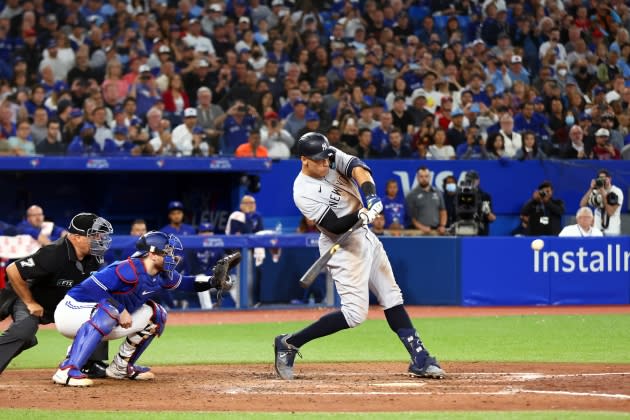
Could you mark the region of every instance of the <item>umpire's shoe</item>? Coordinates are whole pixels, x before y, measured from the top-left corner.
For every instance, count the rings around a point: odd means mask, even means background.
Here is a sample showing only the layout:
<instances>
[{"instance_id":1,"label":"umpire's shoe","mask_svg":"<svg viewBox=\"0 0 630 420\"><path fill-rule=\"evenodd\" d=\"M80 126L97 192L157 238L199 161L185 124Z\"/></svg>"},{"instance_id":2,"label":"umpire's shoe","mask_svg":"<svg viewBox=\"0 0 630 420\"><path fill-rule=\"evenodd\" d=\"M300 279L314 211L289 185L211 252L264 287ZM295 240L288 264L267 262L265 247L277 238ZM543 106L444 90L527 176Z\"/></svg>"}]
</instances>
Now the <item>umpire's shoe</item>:
<instances>
[{"instance_id":1,"label":"umpire's shoe","mask_svg":"<svg viewBox=\"0 0 630 420\"><path fill-rule=\"evenodd\" d=\"M86 376L73 366L68 366L64 367L60 367L52 377L53 382L62 385L78 387L87 387L93 385L93 381Z\"/></svg>"},{"instance_id":2,"label":"umpire's shoe","mask_svg":"<svg viewBox=\"0 0 630 420\"><path fill-rule=\"evenodd\" d=\"M275 369L277 373L282 379L289 380L293 380L293 366L296 354L302 357L298 348L290 344L285 341L291 336L288 334L276 336L274 341L275 361Z\"/></svg>"},{"instance_id":3,"label":"umpire's shoe","mask_svg":"<svg viewBox=\"0 0 630 420\"><path fill-rule=\"evenodd\" d=\"M417 360L413 360L409 366L408 371L411 376L418 377L428 378L441 379L445 377L445 372L440 366L435 358L428 355L421 361Z\"/></svg>"},{"instance_id":4,"label":"umpire's shoe","mask_svg":"<svg viewBox=\"0 0 630 420\"><path fill-rule=\"evenodd\" d=\"M87 375L88 378L95 379L100 379L106 377L106 369L108 365L106 362L100 361L88 361L85 366L81 370L81 372Z\"/></svg>"}]
</instances>

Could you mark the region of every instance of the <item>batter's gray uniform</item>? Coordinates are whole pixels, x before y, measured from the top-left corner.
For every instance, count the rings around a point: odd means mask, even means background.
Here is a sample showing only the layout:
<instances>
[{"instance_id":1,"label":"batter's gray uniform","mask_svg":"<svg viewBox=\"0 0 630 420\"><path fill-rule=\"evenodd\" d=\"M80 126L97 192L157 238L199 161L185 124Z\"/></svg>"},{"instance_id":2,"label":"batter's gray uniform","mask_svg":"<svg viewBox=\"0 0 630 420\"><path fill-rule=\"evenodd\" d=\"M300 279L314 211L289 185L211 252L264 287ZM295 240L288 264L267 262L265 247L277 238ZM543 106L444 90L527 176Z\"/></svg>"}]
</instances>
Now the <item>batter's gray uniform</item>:
<instances>
[{"instance_id":1,"label":"batter's gray uniform","mask_svg":"<svg viewBox=\"0 0 630 420\"><path fill-rule=\"evenodd\" d=\"M328 266L341 299L341 310L349 326L355 327L367 319L369 303L369 290L373 292L382 306L387 309L403 303L402 294L394 278L391 266L381 243L366 225L352 233L330 260ZM295 180L293 188L294 202L304 216L316 223L322 232L319 239L320 254L325 253L334 243L339 236L326 231L319 223L329 209L340 217L356 212L363 207L361 195L355 182L344 175L351 160L357 159L335 148L335 159L336 169L331 169L324 178L316 179L300 173Z\"/></svg>"},{"instance_id":2,"label":"batter's gray uniform","mask_svg":"<svg viewBox=\"0 0 630 420\"><path fill-rule=\"evenodd\" d=\"M391 266L381 243L366 225L374 220L383 209L382 202L376 193L376 187L366 165L358 159L330 146L328 139L320 133L311 132L303 135L298 141L298 152L302 165L302 170L295 180L293 194L296 205L305 217L315 222L322 233L319 240L320 253L324 254L333 246L338 237L357 224L357 219L361 219L363 225L350 233L327 264L341 299L341 310L329 312L301 330L291 334L281 334L274 338L275 370L282 379L289 380L294 378L293 366L300 347L311 341L360 324L367 319L369 304L369 291L373 291L384 310L385 318L391 330L396 333L410 355L409 373L415 377L443 378L445 373L424 346L404 307L401 291L395 281ZM364 208L359 188L365 196L366 205Z\"/></svg>"}]
</instances>

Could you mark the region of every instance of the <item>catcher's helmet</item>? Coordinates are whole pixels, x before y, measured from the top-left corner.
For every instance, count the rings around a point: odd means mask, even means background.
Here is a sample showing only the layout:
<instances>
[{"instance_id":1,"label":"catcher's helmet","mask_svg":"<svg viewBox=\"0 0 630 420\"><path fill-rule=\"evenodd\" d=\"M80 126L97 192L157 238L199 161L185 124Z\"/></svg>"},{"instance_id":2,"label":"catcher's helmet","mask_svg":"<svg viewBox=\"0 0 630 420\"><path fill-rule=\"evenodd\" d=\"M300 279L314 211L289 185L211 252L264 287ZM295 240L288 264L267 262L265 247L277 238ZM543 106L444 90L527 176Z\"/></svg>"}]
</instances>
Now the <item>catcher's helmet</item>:
<instances>
[{"instance_id":1,"label":"catcher's helmet","mask_svg":"<svg viewBox=\"0 0 630 420\"><path fill-rule=\"evenodd\" d=\"M170 274L175 268L181 257L175 254L178 252L181 253L183 247L180 241L176 236L158 231L150 231L141 236L136 242L136 252L130 256L133 258L141 257L150 252L164 256L164 271Z\"/></svg>"},{"instance_id":2,"label":"catcher's helmet","mask_svg":"<svg viewBox=\"0 0 630 420\"><path fill-rule=\"evenodd\" d=\"M304 156L310 159L315 160L334 159L335 152L330 147L328 139L322 134L315 132L310 132L303 135L298 141L298 156Z\"/></svg>"}]
</instances>

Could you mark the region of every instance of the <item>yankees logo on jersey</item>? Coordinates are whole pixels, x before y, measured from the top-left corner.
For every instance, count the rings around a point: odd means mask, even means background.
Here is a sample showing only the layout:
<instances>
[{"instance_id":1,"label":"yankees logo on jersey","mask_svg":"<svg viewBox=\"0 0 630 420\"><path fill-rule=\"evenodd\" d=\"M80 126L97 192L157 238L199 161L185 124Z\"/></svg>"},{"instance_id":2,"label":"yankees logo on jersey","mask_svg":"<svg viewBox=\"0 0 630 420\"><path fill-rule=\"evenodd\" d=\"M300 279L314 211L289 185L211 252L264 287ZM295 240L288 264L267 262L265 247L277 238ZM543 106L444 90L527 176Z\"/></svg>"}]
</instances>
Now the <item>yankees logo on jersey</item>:
<instances>
[{"instance_id":1,"label":"yankees logo on jersey","mask_svg":"<svg viewBox=\"0 0 630 420\"><path fill-rule=\"evenodd\" d=\"M338 217L344 216L358 210L362 207L362 199L357 185L346 175L351 160L357 158L335 149L335 165L338 170L330 170L326 176L320 179L313 178L300 173L294 182L293 191L294 201L305 217L318 223L330 207Z\"/></svg>"}]
</instances>

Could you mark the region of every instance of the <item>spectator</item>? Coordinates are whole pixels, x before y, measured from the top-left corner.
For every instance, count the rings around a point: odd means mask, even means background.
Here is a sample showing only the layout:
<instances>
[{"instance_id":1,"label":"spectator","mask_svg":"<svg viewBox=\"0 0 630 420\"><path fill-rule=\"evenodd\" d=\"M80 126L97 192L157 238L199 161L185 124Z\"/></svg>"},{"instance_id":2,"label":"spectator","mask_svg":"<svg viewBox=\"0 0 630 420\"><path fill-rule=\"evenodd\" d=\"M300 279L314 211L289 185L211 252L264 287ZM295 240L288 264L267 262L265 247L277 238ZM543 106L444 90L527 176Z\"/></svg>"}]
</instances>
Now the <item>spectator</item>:
<instances>
[{"instance_id":1,"label":"spectator","mask_svg":"<svg viewBox=\"0 0 630 420\"><path fill-rule=\"evenodd\" d=\"M288 131L284 129L283 124L280 122L278 114L274 111L267 111L264 115L264 124L260 129L260 136L262 145L268 150L268 154L270 158L289 158L291 155L290 149L295 145L295 140Z\"/></svg>"},{"instance_id":2,"label":"spectator","mask_svg":"<svg viewBox=\"0 0 630 420\"><path fill-rule=\"evenodd\" d=\"M466 142L457 146L456 152L457 158L462 160L477 159L489 159L491 158L486 148L486 142L480 134L477 126L470 126L466 132Z\"/></svg>"},{"instance_id":3,"label":"spectator","mask_svg":"<svg viewBox=\"0 0 630 420\"><path fill-rule=\"evenodd\" d=\"M119 125L114 128L113 135L114 139L106 139L103 149L103 155L112 156L124 156L139 155L140 153L139 147L135 146L130 140L128 128L123 125Z\"/></svg>"},{"instance_id":4,"label":"spectator","mask_svg":"<svg viewBox=\"0 0 630 420\"><path fill-rule=\"evenodd\" d=\"M594 208L594 226L602 231L605 236L615 236L621 234L621 210L624 199L623 191L618 187L612 184L612 175L605 169L599 169L596 179L591 180L590 187L580 201L580 207L590 206Z\"/></svg>"},{"instance_id":5,"label":"spectator","mask_svg":"<svg viewBox=\"0 0 630 420\"><path fill-rule=\"evenodd\" d=\"M576 214L576 224L565 226L559 234L558 237L602 237L603 235L599 229L593 226L594 217L592 210L588 207L580 207Z\"/></svg>"},{"instance_id":6,"label":"spectator","mask_svg":"<svg viewBox=\"0 0 630 420\"><path fill-rule=\"evenodd\" d=\"M36 240L43 246L48 244L58 239L67 234L67 231L61 227L57 226L52 221L45 221L44 213L42 207L35 205L31 205L26 212L26 220L19 223L16 227L17 234L24 234L29 235Z\"/></svg>"},{"instance_id":7,"label":"spectator","mask_svg":"<svg viewBox=\"0 0 630 420\"><path fill-rule=\"evenodd\" d=\"M172 135L170 129L170 121L166 119L162 119L160 122L160 126L159 130L153 138L148 142L154 152L155 155L162 156L176 156L179 152L177 146L173 143L172 139Z\"/></svg>"},{"instance_id":8,"label":"spectator","mask_svg":"<svg viewBox=\"0 0 630 420\"><path fill-rule=\"evenodd\" d=\"M507 158L505 148L503 135L499 132L495 133L489 134L487 142L486 148L491 159L498 159Z\"/></svg>"},{"instance_id":9,"label":"spectator","mask_svg":"<svg viewBox=\"0 0 630 420\"><path fill-rule=\"evenodd\" d=\"M462 145L466 143L466 131L464 128L464 112L459 108L455 108L450 114L451 123L446 133L446 137L449 145L450 145L456 150Z\"/></svg>"},{"instance_id":10,"label":"spectator","mask_svg":"<svg viewBox=\"0 0 630 420\"><path fill-rule=\"evenodd\" d=\"M399 195L398 183L394 178L387 181L385 189L385 194L382 201L383 203L384 228L392 230L401 230L405 228L406 222L405 202Z\"/></svg>"},{"instance_id":11,"label":"spectator","mask_svg":"<svg viewBox=\"0 0 630 420\"><path fill-rule=\"evenodd\" d=\"M380 153L372 148L372 131L368 128L360 128L358 134L358 143L356 148L358 153L355 155L361 159L366 159L375 158L379 157Z\"/></svg>"},{"instance_id":12,"label":"spectator","mask_svg":"<svg viewBox=\"0 0 630 420\"><path fill-rule=\"evenodd\" d=\"M514 157L515 160L520 160L545 159L547 158L546 154L539 148L537 139L533 132L528 131L523 133L522 138L523 138L522 143L523 141L522 147L518 149Z\"/></svg>"},{"instance_id":13,"label":"spectator","mask_svg":"<svg viewBox=\"0 0 630 420\"><path fill-rule=\"evenodd\" d=\"M538 116L534 114L534 103L524 103L521 107L521 112L516 115L514 119L514 130L518 132L530 131L534 133L541 141L545 142L549 136L543 120Z\"/></svg>"},{"instance_id":14,"label":"spectator","mask_svg":"<svg viewBox=\"0 0 630 420\"><path fill-rule=\"evenodd\" d=\"M446 211L447 215L446 225L446 229L449 230L457 220L456 215L457 182L456 178L452 175L449 175L444 178L442 185L442 193L444 201Z\"/></svg>"},{"instance_id":15,"label":"spectator","mask_svg":"<svg viewBox=\"0 0 630 420\"><path fill-rule=\"evenodd\" d=\"M420 167L416 174L418 185L408 193L405 199L406 203L406 211L410 218L411 222L410 227L419 231L421 235L440 236L446 233L445 226L446 228L447 215L443 197L440 192L430 185L430 172L428 168L424 167Z\"/></svg>"},{"instance_id":16,"label":"spectator","mask_svg":"<svg viewBox=\"0 0 630 420\"><path fill-rule=\"evenodd\" d=\"M306 126L307 106L307 102L302 99L297 99L293 105L293 111L289 113L284 121L284 126L287 131L295 138L299 138L300 131Z\"/></svg>"},{"instance_id":17,"label":"spectator","mask_svg":"<svg viewBox=\"0 0 630 420\"><path fill-rule=\"evenodd\" d=\"M377 236L381 236L385 235L385 219L383 215L384 214L378 214L372 223L371 228L372 232Z\"/></svg>"},{"instance_id":18,"label":"spectator","mask_svg":"<svg viewBox=\"0 0 630 420\"><path fill-rule=\"evenodd\" d=\"M35 146L30 136L30 123L27 121L23 121L17 124L16 135L9 138L8 141L8 145L12 153L17 156L27 156L35 154Z\"/></svg>"},{"instance_id":19,"label":"spectator","mask_svg":"<svg viewBox=\"0 0 630 420\"><path fill-rule=\"evenodd\" d=\"M256 131L252 131L248 138L248 142L238 146L235 152L235 157L265 158L268 157L268 152L266 148L261 145L261 137L260 132Z\"/></svg>"},{"instance_id":20,"label":"spectator","mask_svg":"<svg viewBox=\"0 0 630 420\"><path fill-rule=\"evenodd\" d=\"M413 117L410 112L406 108L405 97L400 95L395 97L393 104L393 107L391 112L392 116L392 126L397 127L402 134L405 139L412 134L414 129L414 121Z\"/></svg>"},{"instance_id":21,"label":"spectator","mask_svg":"<svg viewBox=\"0 0 630 420\"><path fill-rule=\"evenodd\" d=\"M33 115L33 123L31 126L31 135L33 143L37 146L38 144L46 139L48 132L47 126L48 120L48 114L47 110L43 107L37 107ZM57 140L61 139L60 133L58 133L59 137Z\"/></svg>"},{"instance_id":22,"label":"spectator","mask_svg":"<svg viewBox=\"0 0 630 420\"><path fill-rule=\"evenodd\" d=\"M444 129L438 127L435 131L433 138L434 143L428 146L427 157L428 159L437 160L451 160L456 159L456 155L453 146L446 144L446 133Z\"/></svg>"},{"instance_id":23,"label":"spectator","mask_svg":"<svg viewBox=\"0 0 630 420\"><path fill-rule=\"evenodd\" d=\"M389 135L393 129L392 118L391 114L388 112L383 112L380 116L380 123L377 127L372 130L372 148L379 153L381 153L389 143Z\"/></svg>"},{"instance_id":24,"label":"spectator","mask_svg":"<svg viewBox=\"0 0 630 420\"><path fill-rule=\"evenodd\" d=\"M203 87L213 86L215 84L210 73L209 64L207 60L203 59L195 60L194 70L189 72L184 75L183 80L190 106L195 108L197 105L197 99L196 95L198 90ZM222 70L220 75L228 77L229 73ZM219 82L219 84L229 82L222 77ZM219 85L215 91L220 91Z\"/></svg>"},{"instance_id":25,"label":"spectator","mask_svg":"<svg viewBox=\"0 0 630 420\"><path fill-rule=\"evenodd\" d=\"M553 198L553 188L551 182L545 181L538 186L538 188L533 192L531 200L527 201L521 210L521 217L526 225L526 235L531 236L547 235L548 236L557 236L562 228L561 221L565 208L562 200Z\"/></svg>"},{"instance_id":26,"label":"spectator","mask_svg":"<svg viewBox=\"0 0 630 420\"><path fill-rule=\"evenodd\" d=\"M158 101L162 100L162 97L156 85L155 79L151 73L151 68L147 65L141 65L139 69L139 74L135 82L131 86L129 92L129 96L136 99L136 108L135 115L145 117L147 113ZM173 89L171 89L172 94Z\"/></svg>"},{"instance_id":27,"label":"spectator","mask_svg":"<svg viewBox=\"0 0 630 420\"><path fill-rule=\"evenodd\" d=\"M570 141L561 148L560 153L560 157L567 159L588 159L592 156L590 151L586 150L584 142L584 134L582 128L578 125L573 125L569 131L569 137Z\"/></svg>"},{"instance_id":28,"label":"spectator","mask_svg":"<svg viewBox=\"0 0 630 420\"><path fill-rule=\"evenodd\" d=\"M107 96L107 101L112 105L116 105L122 103L123 99L126 97L130 87L129 83L122 78L122 64L117 59L107 62L105 78L101 86L104 97Z\"/></svg>"},{"instance_id":29,"label":"spectator","mask_svg":"<svg viewBox=\"0 0 630 420\"><path fill-rule=\"evenodd\" d=\"M223 135L221 151L223 155L232 155L238 146L247 142L249 135L255 128L258 122L259 116L255 108L240 101L238 101L226 111L227 116L223 123Z\"/></svg>"},{"instance_id":30,"label":"spectator","mask_svg":"<svg viewBox=\"0 0 630 420\"><path fill-rule=\"evenodd\" d=\"M599 128L595 133L595 144L592 149L592 154L594 159L603 160L617 160L621 159L621 155L619 150L609 141L610 133L608 129L604 128Z\"/></svg>"},{"instance_id":31,"label":"spectator","mask_svg":"<svg viewBox=\"0 0 630 420\"><path fill-rule=\"evenodd\" d=\"M389 139L389 143L381 153L381 157L386 158L410 158L412 153L409 147L403 143L402 138L402 134L400 130L396 127L390 132Z\"/></svg>"},{"instance_id":32,"label":"spectator","mask_svg":"<svg viewBox=\"0 0 630 420\"><path fill-rule=\"evenodd\" d=\"M197 110L194 108L187 108L184 112L184 122L173 129L172 136L172 142L175 146L180 154L184 156L191 156L193 149L193 130L197 125Z\"/></svg>"},{"instance_id":33,"label":"spectator","mask_svg":"<svg viewBox=\"0 0 630 420\"><path fill-rule=\"evenodd\" d=\"M183 119L183 115L184 109L189 108L190 106L187 93L184 89L181 76L178 74L173 74L169 81L168 89L162 93L162 100L164 103L164 111L170 115L173 125L179 124Z\"/></svg>"},{"instance_id":34,"label":"spectator","mask_svg":"<svg viewBox=\"0 0 630 420\"><path fill-rule=\"evenodd\" d=\"M202 86L197 91L197 124L203 128L210 144L214 150L218 152L220 149L220 143L221 131L217 127L221 127L224 121L227 116L220 106L212 103L213 97L212 92L208 87Z\"/></svg>"},{"instance_id":35,"label":"spectator","mask_svg":"<svg viewBox=\"0 0 630 420\"><path fill-rule=\"evenodd\" d=\"M514 127L514 121L512 117L509 113L505 113L499 118L500 129L499 133L501 134L504 140L505 156L509 158L513 158L519 149L520 150L522 147L522 137L520 133L513 131Z\"/></svg>"},{"instance_id":36,"label":"spectator","mask_svg":"<svg viewBox=\"0 0 630 420\"><path fill-rule=\"evenodd\" d=\"M36 153L48 156L57 156L64 155L66 147L59 139L60 135L60 123L56 120L48 120L47 127L47 135L44 140L37 144L35 149Z\"/></svg>"},{"instance_id":37,"label":"spectator","mask_svg":"<svg viewBox=\"0 0 630 420\"><path fill-rule=\"evenodd\" d=\"M95 128L95 132L94 137L96 142L102 150L104 147L107 140L111 140L114 136L114 134L107 124L107 117L106 109L101 106L96 106L91 114L91 121ZM123 127L127 128L127 124L122 124ZM118 128L117 124L114 128Z\"/></svg>"},{"instance_id":38,"label":"spectator","mask_svg":"<svg viewBox=\"0 0 630 420\"><path fill-rule=\"evenodd\" d=\"M368 104L363 104L360 111L360 116L357 121L357 125L360 130L366 128L372 130L378 126L379 122L374 119L373 116L374 115L372 106Z\"/></svg>"}]
</instances>

